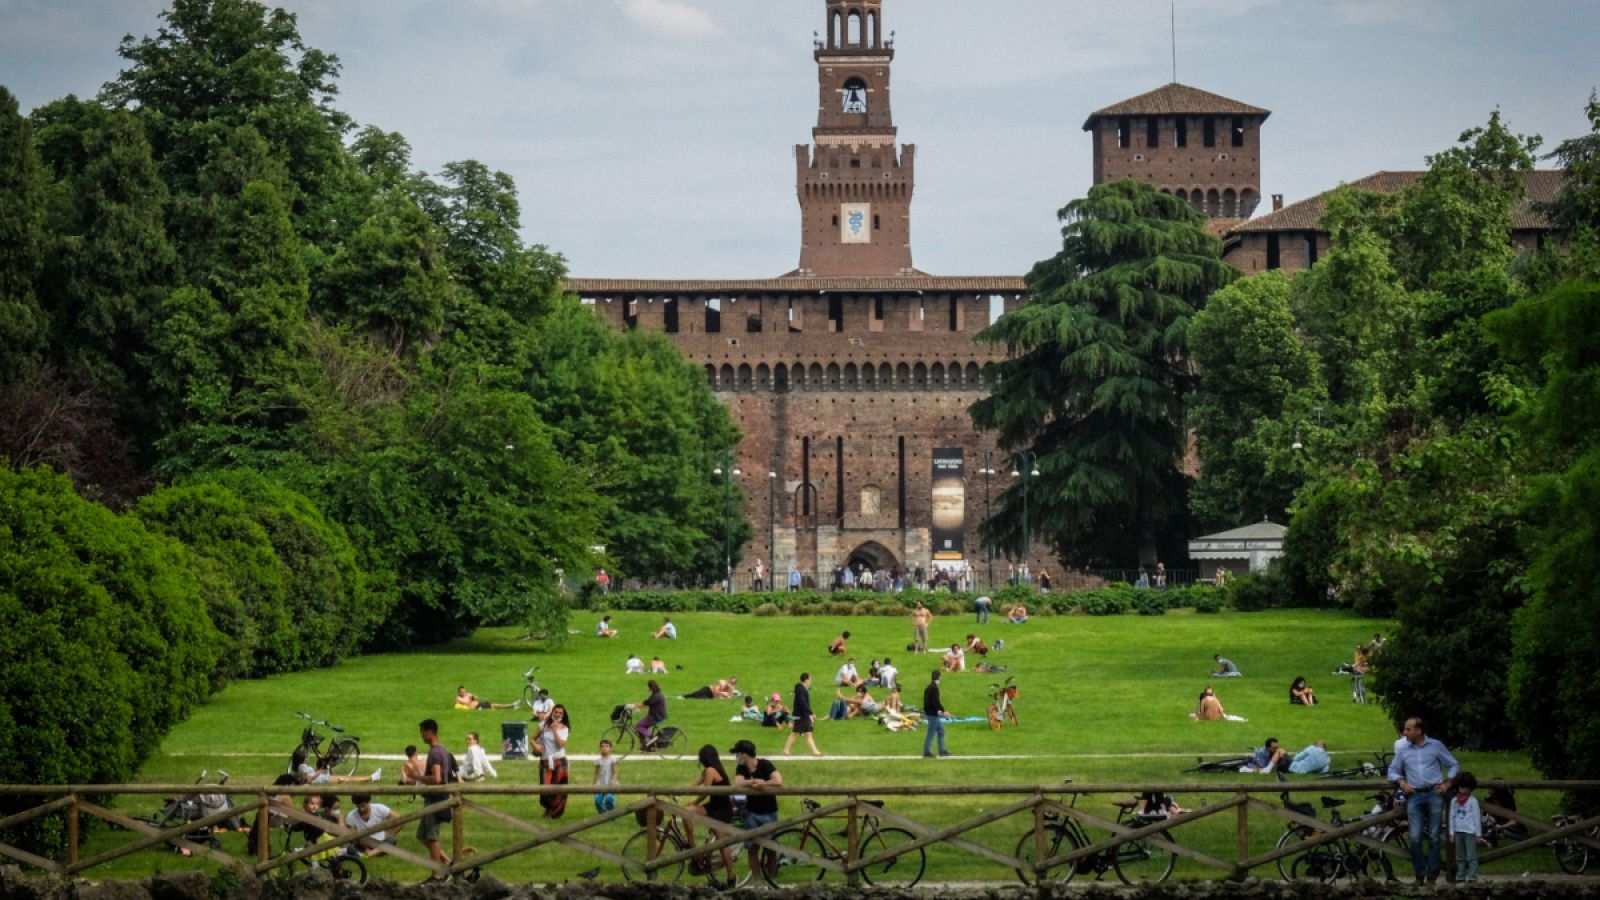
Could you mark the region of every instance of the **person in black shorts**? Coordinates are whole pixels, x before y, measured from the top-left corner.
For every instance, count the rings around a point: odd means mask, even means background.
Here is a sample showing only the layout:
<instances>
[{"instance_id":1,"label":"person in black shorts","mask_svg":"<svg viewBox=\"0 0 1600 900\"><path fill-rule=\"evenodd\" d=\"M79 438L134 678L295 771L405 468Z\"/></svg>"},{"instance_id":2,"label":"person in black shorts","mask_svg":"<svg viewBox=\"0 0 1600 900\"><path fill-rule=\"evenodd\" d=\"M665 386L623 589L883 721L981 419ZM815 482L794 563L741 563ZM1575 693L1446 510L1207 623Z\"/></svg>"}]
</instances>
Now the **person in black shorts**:
<instances>
[{"instance_id":1,"label":"person in black shorts","mask_svg":"<svg viewBox=\"0 0 1600 900\"><path fill-rule=\"evenodd\" d=\"M451 778L453 756L444 746L438 737L438 723L432 719L425 719L419 725L420 737L429 748L421 783L429 785L445 785ZM442 825L452 819L447 810L421 816L416 833L418 840L425 845L432 861L447 866L452 862L442 849L440 838ZM424 804L431 805L449 799L447 794L429 793L422 796ZM444 880L447 876L436 874L431 877L436 880Z\"/></svg>"},{"instance_id":2,"label":"person in black shorts","mask_svg":"<svg viewBox=\"0 0 1600 900\"><path fill-rule=\"evenodd\" d=\"M811 682L810 673L802 673L799 683L795 687L791 714L794 727L786 741L783 753L789 755L796 736L804 734L813 756L823 756L816 746L813 733L815 717L811 706L809 690Z\"/></svg>"},{"instance_id":3,"label":"person in black shorts","mask_svg":"<svg viewBox=\"0 0 1600 900\"><path fill-rule=\"evenodd\" d=\"M778 798L762 789L783 786L782 775L770 760L760 758L753 742L749 740L740 740L728 751L735 755L737 763L734 779L735 786L748 791L744 821L745 828L751 830L776 822L779 815ZM746 851L752 874L758 874L758 858L771 851L760 851L754 842L747 842Z\"/></svg>"},{"instance_id":4,"label":"person in black shorts","mask_svg":"<svg viewBox=\"0 0 1600 900\"><path fill-rule=\"evenodd\" d=\"M698 778L691 784L691 788L712 787L729 787L731 783L722 764L717 749L709 744L701 747L696 757L701 771ZM700 796L687 807L691 810L721 823L730 823L733 816L732 796L728 794L709 794ZM729 886L736 881L731 847L722 847L721 854ZM695 830L693 821L685 819L683 823L686 841L691 848L695 845ZM711 831L714 841L726 833L712 827Z\"/></svg>"}]
</instances>

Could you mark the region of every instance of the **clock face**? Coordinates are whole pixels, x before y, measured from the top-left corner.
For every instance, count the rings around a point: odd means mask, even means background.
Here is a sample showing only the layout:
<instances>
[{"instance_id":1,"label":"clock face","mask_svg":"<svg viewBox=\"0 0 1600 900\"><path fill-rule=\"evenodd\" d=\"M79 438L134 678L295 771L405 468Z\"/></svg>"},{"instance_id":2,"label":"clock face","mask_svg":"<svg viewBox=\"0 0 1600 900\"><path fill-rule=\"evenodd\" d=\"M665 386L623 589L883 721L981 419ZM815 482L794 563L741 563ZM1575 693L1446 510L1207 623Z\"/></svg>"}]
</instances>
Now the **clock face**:
<instances>
[{"instance_id":1,"label":"clock face","mask_svg":"<svg viewBox=\"0 0 1600 900\"><path fill-rule=\"evenodd\" d=\"M871 244L871 203L846 203L841 205L839 218L841 231L841 242L845 244Z\"/></svg>"}]
</instances>

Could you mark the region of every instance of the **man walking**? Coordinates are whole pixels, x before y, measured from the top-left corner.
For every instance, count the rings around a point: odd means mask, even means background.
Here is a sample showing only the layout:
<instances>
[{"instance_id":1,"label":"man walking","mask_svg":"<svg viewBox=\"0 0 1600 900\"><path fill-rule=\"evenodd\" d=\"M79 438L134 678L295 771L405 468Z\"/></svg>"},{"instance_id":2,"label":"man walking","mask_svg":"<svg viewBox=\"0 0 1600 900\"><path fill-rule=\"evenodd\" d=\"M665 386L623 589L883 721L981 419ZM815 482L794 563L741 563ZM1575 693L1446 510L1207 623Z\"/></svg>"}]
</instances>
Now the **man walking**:
<instances>
[{"instance_id":1,"label":"man walking","mask_svg":"<svg viewBox=\"0 0 1600 900\"><path fill-rule=\"evenodd\" d=\"M419 723L420 737L429 748L421 782L430 785L444 785L452 779L452 755L444 746L438 737L438 723L430 718ZM419 841L425 845L431 860L445 866L450 865L451 860L443 851L440 838L442 824L450 820L450 811L428 813L420 818L416 834ZM421 796L425 805L432 805L448 800L449 794L428 793ZM431 878L442 881L447 876L436 873Z\"/></svg>"},{"instance_id":2,"label":"man walking","mask_svg":"<svg viewBox=\"0 0 1600 900\"><path fill-rule=\"evenodd\" d=\"M1412 858L1417 885L1435 883L1440 870L1442 815L1450 783L1459 772L1459 763L1441 742L1426 735L1423 720L1414 716L1405 722L1402 732L1402 742L1397 743L1395 755L1387 774L1405 796ZM1427 840L1427 856L1423 850L1424 835Z\"/></svg>"},{"instance_id":3,"label":"man walking","mask_svg":"<svg viewBox=\"0 0 1600 900\"><path fill-rule=\"evenodd\" d=\"M814 725L815 717L811 706L809 690L811 683L810 673L802 673L799 683L795 686L791 710L792 730L786 741L783 751L784 755L789 755L796 737L803 733L813 756L822 756L815 743L814 736Z\"/></svg>"},{"instance_id":4,"label":"man walking","mask_svg":"<svg viewBox=\"0 0 1600 900\"><path fill-rule=\"evenodd\" d=\"M933 669L930 684L925 688L922 705L927 729L924 744L924 758L930 758L934 755L931 751L936 735L940 757L950 756L946 748L945 729L944 719L948 715L942 704L940 688L941 669Z\"/></svg>"}]
</instances>

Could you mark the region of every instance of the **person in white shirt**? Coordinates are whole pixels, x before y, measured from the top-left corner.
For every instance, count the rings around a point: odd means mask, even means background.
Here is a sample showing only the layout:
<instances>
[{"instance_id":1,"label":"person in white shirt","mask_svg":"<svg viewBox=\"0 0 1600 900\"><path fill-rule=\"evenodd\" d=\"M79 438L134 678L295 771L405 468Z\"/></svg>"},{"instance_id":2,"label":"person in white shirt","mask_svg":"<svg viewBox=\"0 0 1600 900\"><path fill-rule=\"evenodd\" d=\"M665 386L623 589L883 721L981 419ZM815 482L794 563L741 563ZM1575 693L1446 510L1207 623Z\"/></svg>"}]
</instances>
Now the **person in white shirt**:
<instances>
[{"instance_id":1,"label":"person in white shirt","mask_svg":"<svg viewBox=\"0 0 1600 900\"><path fill-rule=\"evenodd\" d=\"M891 659L886 657L879 669L879 678L881 686L891 690L897 686L897 676L898 672L897 668L892 665Z\"/></svg>"},{"instance_id":2,"label":"person in white shirt","mask_svg":"<svg viewBox=\"0 0 1600 900\"><path fill-rule=\"evenodd\" d=\"M842 686L854 688L862 683L853 659L853 657L841 666L836 675L836 686Z\"/></svg>"},{"instance_id":3,"label":"person in white shirt","mask_svg":"<svg viewBox=\"0 0 1600 900\"><path fill-rule=\"evenodd\" d=\"M669 618L664 618L661 628L652 634L652 639L671 639L675 640L677 636L676 628Z\"/></svg>"},{"instance_id":4,"label":"person in white shirt","mask_svg":"<svg viewBox=\"0 0 1600 900\"><path fill-rule=\"evenodd\" d=\"M539 693L538 698L532 705L532 712L535 721L544 722L556 704L549 696L548 689L541 689Z\"/></svg>"},{"instance_id":5,"label":"person in white shirt","mask_svg":"<svg viewBox=\"0 0 1600 900\"><path fill-rule=\"evenodd\" d=\"M1449 832L1455 844L1456 874L1456 883L1475 882L1478 876L1477 841L1482 835L1482 813L1478 802L1472 793L1478 784L1471 772L1460 772L1454 781L1455 797L1448 805Z\"/></svg>"},{"instance_id":6,"label":"person in white shirt","mask_svg":"<svg viewBox=\"0 0 1600 900\"><path fill-rule=\"evenodd\" d=\"M644 661L635 654L630 654L626 662L625 674L645 674Z\"/></svg>"},{"instance_id":7,"label":"person in white shirt","mask_svg":"<svg viewBox=\"0 0 1600 900\"><path fill-rule=\"evenodd\" d=\"M566 747L570 732L565 708L557 704L551 711L549 717L542 722L533 740L540 749L540 783L544 785L563 785L568 783L568 761ZM541 795L539 801L544 810L545 818L559 818L565 813L568 795L562 794Z\"/></svg>"},{"instance_id":8,"label":"person in white shirt","mask_svg":"<svg viewBox=\"0 0 1600 900\"><path fill-rule=\"evenodd\" d=\"M467 736L467 750L461 769L461 778L466 781L476 781L481 780L485 777L498 777L498 773L489 761L488 756L481 744L480 737L477 732L469 732Z\"/></svg>"},{"instance_id":9,"label":"person in white shirt","mask_svg":"<svg viewBox=\"0 0 1600 900\"><path fill-rule=\"evenodd\" d=\"M350 830L362 830L382 823L392 816L391 808L381 803L373 803L370 795L358 794L351 797L355 807L345 816L345 825ZM361 841L362 849L369 855L375 855L383 851L376 845L386 843L396 843L395 838L385 829L373 833Z\"/></svg>"}]
</instances>

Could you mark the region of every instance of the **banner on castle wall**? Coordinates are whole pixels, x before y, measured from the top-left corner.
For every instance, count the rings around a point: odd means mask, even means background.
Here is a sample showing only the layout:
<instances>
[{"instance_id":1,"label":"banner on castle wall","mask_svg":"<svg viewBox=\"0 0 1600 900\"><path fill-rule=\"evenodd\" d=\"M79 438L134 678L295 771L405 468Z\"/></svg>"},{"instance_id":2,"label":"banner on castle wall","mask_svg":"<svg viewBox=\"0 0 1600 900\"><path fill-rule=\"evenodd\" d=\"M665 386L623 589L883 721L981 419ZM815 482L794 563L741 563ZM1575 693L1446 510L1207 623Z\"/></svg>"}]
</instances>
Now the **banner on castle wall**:
<instances>
[{"instance_id":1,"label":"banner on castle wall","mask_svg":"<svg viewBox=\"0 0 1600 900\"><path fill-rule=\"evenodd\" d=\"M932 453L932 523L931 534L934 560L958 560L964 558L965 502L964 451L959 448L937 448Z\"/></svg>"},{"instance_id":2,"label":"banner on castle wall","mask_svg":"<svg viewBox=\"0 0 1600 900\"><path fill-rule=\"evenodd\" d=\"M845 244L871 244L871 203L846 203L840 206L841 242Z\"/></svg>"}]
</instances>

